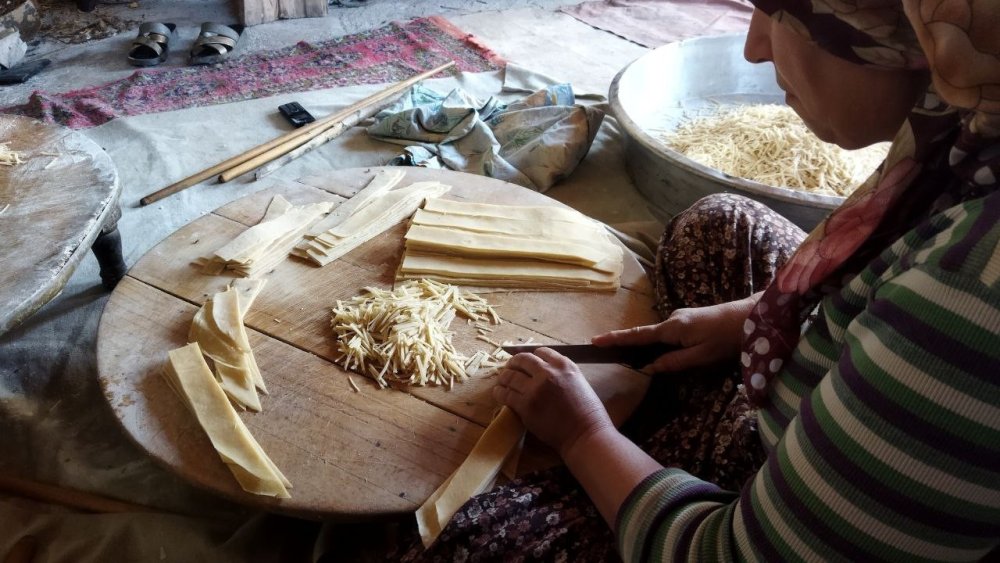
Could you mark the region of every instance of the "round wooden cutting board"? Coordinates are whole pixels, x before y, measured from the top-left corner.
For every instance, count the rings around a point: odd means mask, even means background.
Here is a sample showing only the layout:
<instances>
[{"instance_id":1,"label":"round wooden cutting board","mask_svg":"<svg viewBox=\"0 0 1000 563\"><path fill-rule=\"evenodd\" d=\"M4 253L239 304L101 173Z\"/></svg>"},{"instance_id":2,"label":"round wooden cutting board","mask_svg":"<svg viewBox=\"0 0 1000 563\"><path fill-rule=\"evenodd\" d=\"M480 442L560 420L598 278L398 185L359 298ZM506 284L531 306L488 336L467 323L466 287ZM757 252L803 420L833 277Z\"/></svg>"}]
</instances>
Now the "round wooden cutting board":
<instances>
[{"instance_id":1,"label":"round wooden cutting board","mask_svg":"<svg viewBox=\"0 0 1000 563\"><path fill-rule=\"evenodd\" d=\"M367 286L390 287L403 249L403 223L323 268L289 258L272 272L246 317L247 333L270 394L261 397L263 412L240 414L258 442L292 483L291 499L280 500L243 493L197 423L160 375L169 350L183 346L194 314L207 297L226 288L232 277L203 275L190 263L222 246L262 217L271 198L279 193L294 204L341 199L365 186L378 168L360 168L332 172L259 192L203 216L171 235L142 258L116 288L105 309L98 333L98 372L106 397L129 437L163 465L193 483L244 503L301 515L353 517L412 512L456 469L476 442L497 407L490 395L493 378L474 379L448 390L441 388L378 389L372 380L353 374L361 392L352 390L347 372L335 365L330 311L337 299L350 299ZM639 264L627 253L621 289L614 292L497 291L484 295L505 320L492 335L496 342L586 343L594 333L656 322L651 288ZM407 168L401 187L415 181L437 180L453 187L445 197L486 203L562 205L538 193L494 179L448 171ZM631 411L645 392L647 376L619 365L590 365L581 367L618 420ZM466 354L494 347L475 338L475 328L457 319L453 324L456 349ZM551 452L526 450L521 469L552 463Z\"/></svg>"},{"instance_id":2,"label":"round wooden cutting board","mask_svg":"<svg viewBox=\"0 0 1000 563\"><path fill-rule=\"evenodd\" d=\"M0 166L0 308L0 334L18 324L59 293L91 247L112 212L116 212L121 190L116 169L111 159L99 145L82 134L60 126L20 116L0 115L0 142L7 143L9 149L18 153L23 162L12 166Z\"/></svg>"}]
</instances>

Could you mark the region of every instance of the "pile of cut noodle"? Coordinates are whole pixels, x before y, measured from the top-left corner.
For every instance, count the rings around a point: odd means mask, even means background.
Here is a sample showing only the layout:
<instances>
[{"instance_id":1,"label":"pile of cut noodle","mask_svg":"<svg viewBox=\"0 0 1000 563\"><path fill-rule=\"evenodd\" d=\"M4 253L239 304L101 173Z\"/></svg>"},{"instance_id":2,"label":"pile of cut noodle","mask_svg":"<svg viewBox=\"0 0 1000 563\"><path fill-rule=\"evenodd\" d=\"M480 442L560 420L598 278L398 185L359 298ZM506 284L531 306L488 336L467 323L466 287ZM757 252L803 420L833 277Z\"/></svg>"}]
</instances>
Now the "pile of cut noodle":
<instances>
[{"instance_id":1,"label":"pile of cut noodle","mask_svg":"<svg viewBox=\"0 0 1000 563\"><path fill-rule=\"evenodd\" d=\"M389 387L389 380L414 385L452 385L504 364L506 352L499 348L491 354L479 351L469 358L459 353L452 343L453 332L450 326L456 315L464 316L474 323L482 336L490 324L500 324L501 320L493 308L481 297L448 284L423 279L405 281L392 290L366 287L363 294L346 301L338 300L333 312L332 327L337 339L336 362L345 368L373 378L381 388Z\"/></svg>"},{"instance_id":2,"label":"pile of cut noodle","mask_svg":"<svg viewBox=\"0 0 1000 563\"><path fill-rule=\"evenodd\" d=\"M870 175L885 158L890 143L881 143L857 150L849 151L817 139L790 107L779 105L741 105L724 107L709 115L696 117L684 122L674 132L664 132L661 138L671 148L697 162L730 175L772 186L785 187L819 194L847 196Z\"/></svg>"}]
</instances>

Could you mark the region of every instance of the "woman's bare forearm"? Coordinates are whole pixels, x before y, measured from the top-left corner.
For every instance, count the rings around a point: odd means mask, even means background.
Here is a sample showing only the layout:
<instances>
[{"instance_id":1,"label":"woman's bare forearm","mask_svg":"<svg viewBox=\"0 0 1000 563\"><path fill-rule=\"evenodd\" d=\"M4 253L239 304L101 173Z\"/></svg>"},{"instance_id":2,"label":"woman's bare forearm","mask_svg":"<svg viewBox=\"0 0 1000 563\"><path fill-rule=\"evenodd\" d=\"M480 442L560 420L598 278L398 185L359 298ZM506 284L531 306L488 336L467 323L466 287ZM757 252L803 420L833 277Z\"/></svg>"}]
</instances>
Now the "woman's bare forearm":
<instances>
[{"instance_id":1,"label":"woman's bare forearm","mask_svg":"<svg viewBox=\"0 0 1000 563\"><path fill-rule=\"evenodd\" d=\"M586 435L582 436L561 453L568 468L583 487L609 525L614 528L618 511L630 493L647 477L663 467L613 427L605 427Z\"/></svg>"}]
</instances>

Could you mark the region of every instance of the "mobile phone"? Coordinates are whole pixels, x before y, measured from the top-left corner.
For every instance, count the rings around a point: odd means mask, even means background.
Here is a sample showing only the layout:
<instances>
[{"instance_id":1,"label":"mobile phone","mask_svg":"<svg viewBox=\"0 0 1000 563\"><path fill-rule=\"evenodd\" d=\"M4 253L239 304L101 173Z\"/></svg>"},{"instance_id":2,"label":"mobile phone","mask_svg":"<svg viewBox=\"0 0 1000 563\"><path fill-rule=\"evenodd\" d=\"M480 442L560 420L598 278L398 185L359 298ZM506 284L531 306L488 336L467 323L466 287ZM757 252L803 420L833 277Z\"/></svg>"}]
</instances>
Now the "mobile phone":
<instances>
[{"instance_id":1,"label":"mobile phone","mask_svg":"<svg viewBox=\"0 0 1000 563\"><path fill-rule=\"evenodd\" d=\"M308 111L297 102L292 102L279 106L279 111L293 126L297 128L316 120Z\"/></svg>"}]
</instances>

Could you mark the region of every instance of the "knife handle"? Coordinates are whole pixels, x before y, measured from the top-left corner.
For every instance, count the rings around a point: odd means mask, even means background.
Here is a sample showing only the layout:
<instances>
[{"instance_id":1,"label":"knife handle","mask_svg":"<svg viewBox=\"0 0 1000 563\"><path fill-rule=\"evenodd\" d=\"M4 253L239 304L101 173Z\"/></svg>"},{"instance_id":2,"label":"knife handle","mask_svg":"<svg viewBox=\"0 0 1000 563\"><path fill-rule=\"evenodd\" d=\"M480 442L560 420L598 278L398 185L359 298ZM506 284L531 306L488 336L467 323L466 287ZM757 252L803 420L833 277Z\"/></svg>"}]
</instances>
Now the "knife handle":
<instances>
[{"instance_id":1,"label":"knife handle","mask_svg":"<svg viewBox=\"0 0 1000 563\"><path fill-rule=\"evenodd\" d=\"M662 343L652 343L652 344L618 347L623 353L622 363L634 368L640 369L645 367L664 354L679 349L679 347Z\"/></svg>"}]
</instances>

